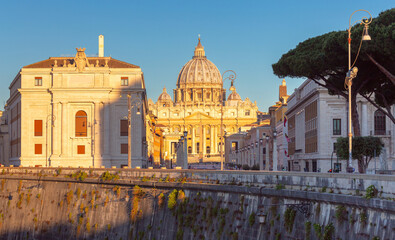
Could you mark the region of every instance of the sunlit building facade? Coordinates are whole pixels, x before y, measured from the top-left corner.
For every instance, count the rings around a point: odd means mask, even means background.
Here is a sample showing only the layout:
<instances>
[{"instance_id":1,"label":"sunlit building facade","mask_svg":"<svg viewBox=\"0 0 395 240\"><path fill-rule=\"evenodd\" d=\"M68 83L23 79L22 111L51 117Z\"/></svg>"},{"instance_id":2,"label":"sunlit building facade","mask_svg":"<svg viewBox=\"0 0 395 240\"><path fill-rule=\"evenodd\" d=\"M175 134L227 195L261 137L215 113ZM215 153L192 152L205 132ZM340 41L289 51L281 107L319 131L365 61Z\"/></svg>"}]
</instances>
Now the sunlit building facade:
<instances>
[{"instance_id":1,"label":"sunlit building facade","mask_svg":"<svg viewBox=\"0 0 395 240\"><path fill-rule=\"evenodd\" d=\"M188 162L219 162L222 144L221 131L223 135L238 132L240 127L257 121L257 113L258 109L257 105L248 99L242 100L235 87L232 81L231 92L227 97L226 90L223 85L221 73L215 65L206 58L204 48L199 39L198 44L195 48L194 55L191 60L186 63L181 70L178 76L176 87L173 91L173 100L165 88L164 88L156 103L149 99L149 107L158 118L158 125L163 129L164 145L163 158L166 160L175 160L176 154L177 142L184 131L187 131L188 157ZM224 105L221 104L224 99Z\"/></svg>"}]
</instances>

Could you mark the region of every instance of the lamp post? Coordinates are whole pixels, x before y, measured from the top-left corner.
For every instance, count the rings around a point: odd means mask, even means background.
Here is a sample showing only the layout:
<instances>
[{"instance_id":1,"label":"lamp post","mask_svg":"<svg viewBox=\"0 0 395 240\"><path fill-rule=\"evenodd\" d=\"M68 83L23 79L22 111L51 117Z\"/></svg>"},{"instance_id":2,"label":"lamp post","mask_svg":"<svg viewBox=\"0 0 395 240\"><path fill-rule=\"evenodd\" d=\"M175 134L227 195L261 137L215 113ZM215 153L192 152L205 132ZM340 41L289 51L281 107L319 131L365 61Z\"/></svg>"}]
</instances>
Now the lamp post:
<instances>
[{"instance_id":1,"label":"lamp post","mask_svg":"<svg viewBox=\"0 0 395 240\"><path fill-rule=\"evenodd\" d=\"M131 95L130 91L127 95L128 99L128 167L131 168L132 166L131 161L132 163L132 157L131 152L132 154L131 147L132 138L131 129L131 115L132 109L137 108L136 114L138 115L142 114L140 112L140 107L142 104L141 100L139 99L135 99L131 100Z\"/></svg>"},{"instance_id":2,"label":"lamp post","mask_svg":"<svg viewBox=\"0 0 395 240\"><path fill-rule=\"evenodd\" d=\"M368 25L372 22L372 17L370 13L365 10L361 9L353 12L349 18L348 39L348 71L346 75L345 82L346 87L347 85L348 91L348 98L349 106L348 104L349 122L349 131L348 135L349 139L349 155L348 164L346 170L350 173L354 172L354 168L352 166L352 123L351 99L352 80L357 76L358 68L354 66L359 54L360 49L363 41L367 41L372 39L371 38L368 33ZM351 28L354 24L359 22L365 26L362 32L362 37L360 45L357 56L352 65L351 64ZM370 18L363 17L361 20L358 20L351 24L351 19L353 15L357 12L361 12L361 11L369 14Z\"/></svg>"},{"instance_id":3,"label":"lamp post","mask_svg":"<svg viewBox=\"0 0 395 240\"><path fill-rule=\"evenodd\" d=\"M223 128L223 107L225 103L226 98L225 100L224 94L227 93L223 91L223 87L224 81L228 79L231 80L231 85L230 90L236 89L233 87L233 83L236 78L236 73L232 70L226 70L222 75L222 79L221 98L221 122L220 131L221 141L220 154L221 166L221 170L224 170L224 158L223 154L224 148L224 142L223 135L224 137ZM224 78L224 77L227 72L229 75L228 77Z\"/></svg>"},{"instance_id":4,"label":"lamp post","mask_svg":"<svg viewBox=\"0 0 395 240\"><path fill-rule=\"evenodd\" d=\"M187 137L188 131L184 131L183 134L184 134L183 151L184 154L183 159L183 167L184 169L188 169L188 160L187 143Z\"/></svg>"},{"instance_id":5,"label":"lamp post","mask_svg":"<svg viewBox=\"0 0 395 240\"><path fill-rule=\"evenodd\" d=\"M270 153L269 148L269 136L267 135L265 136L266 142L265 157L265 162L266 160L265 166L265 170L269 170L269 151Z\"/></svg>"},{"instance_id":6,"label":"lamp post","mask_svg":"<svg viewBox=\"0 0 395 240\"><path fill-rule=\"evenodd\" d=\"M277 133L275 130L273 133L273 171L277 171L278 170L278 166L277 151L277 141L276 136L277 138Z\"/></svg>"},{"instance_id":7,"label":"lamp post","mask_svg":"<svg viewBox=\"0 0 395 240\"><path fill-rule=\"evenodd\" d=\"M261 160L261 151L262 147L260 146L263 146L263 140L261 137L259 140L259 146L258 150L259 154L258 153L259 157L259 170L262 170L260 171L264 170L263 165L263 157Z\"/></svg>"}]
</instances>

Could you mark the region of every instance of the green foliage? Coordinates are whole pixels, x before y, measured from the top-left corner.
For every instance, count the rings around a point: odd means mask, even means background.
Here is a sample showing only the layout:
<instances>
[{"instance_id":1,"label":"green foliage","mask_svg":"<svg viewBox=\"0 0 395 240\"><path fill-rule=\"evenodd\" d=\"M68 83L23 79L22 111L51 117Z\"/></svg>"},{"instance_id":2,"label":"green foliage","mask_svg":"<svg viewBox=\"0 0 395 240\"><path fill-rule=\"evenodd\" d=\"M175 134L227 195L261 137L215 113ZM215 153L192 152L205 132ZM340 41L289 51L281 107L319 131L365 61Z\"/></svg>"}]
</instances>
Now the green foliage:
<instances>
[{"instance_id":1,"label":"green foliage","mask_svg":"<svg viewBox=\"0 0 395 240\"><path fill-rule=\"evenodd\" d=\"M80 170L70 175L70 177L75 179L79 181L84 181L86 179L87 175L87 173L83 171Z\"/></svg>"},{"instance_id":2,"label":"green foliage","mask_svg":"<svg viewBox=\"0 0 395 240\"><path fill-rule=\"evenodd\" d=\"M348 58L348 47L347 42L348 34L345 30L331 32L315 37L306 40L298 44L295 48L284 54L278 62L272 65L274 74L281 78L285 77L308 78L317 81L322 81L331 94L337 94L347 99L348 96L344 88L345 75L348 70L347 62ZM357 78L353 80L352 89L352 105L355 106L357 93L370 99L370 95L372 94L373 101L383 107L392 105L395 101L395 85L390 82L388 77L384 75L368 56L369 55L386 69L394 74L393 69L395 69L395 36L393 33L395 18L395 7L379 14L379 17L374 18L369 26L369 33L372 37L372 41L364 41L362 45L356 65L359 69ZM360 45L363 28L359 23L351 28L351 40L352 38L351 51L354 59ZM358 116L357 111L353 111L354 115L353 120L353 129L357 131L356 136L360 135Z\"/></svg>"},{"instance_id":3,"label":"green foliage","mask_svg":"<svg viewBox=\"0 0 395 240\"><path fill-rule=\"evenodd\" d=\"M249 217L249 225L252 226L253 226L255 222L256 214L253 212L252 212Z\"/></svg>"},{"instance_id":4,"label":"green foliage","mask_svg":"<svg viewBox=\"0 0 395 240\"><path fill-rule=\"evenodd\" d=\"M305 240L310 240L311 232L311 223L312 222L308 221L306 222L305 223Z\"/></svg>"},{"instance_id":5,"label":"green foliage","mask_svg":"<svg viewBox=\"0 0 395 240\"><path fill-rule=\"evenodd\" d=\"M275 187L276 190L280 190L285 189L285 186L282 184L277 184Z\"/></svg>"},{"instance_id":6,"label":"green foliage","mask_svg":"<svg viewBox=\"0 0 395 240\"><path fill-rule=\"evenodd\" d=\"M173 210L177 203L178 192L175 188L169 195L168 198L168 209Z\"/></svg>"},{"instance_id":7,"label":"green foliage","mask_svg":"<svg viewBox=\"0 0 395 240\"><path fill-rule=\"evenodd\" d=\"M260 170L260 168L259 164L254 164L251 168L251 170Z\"/></svg>"},{"instance_id":8,"label":"green foliage","mask_svg":"<svg viewBox=\"0 0 395 240\"><path fill-rule=\"evenodd\" d=\"M281 238L281 233L276 233L275 240L280 240Z\"/></svg>"},{"instance_id":9,"label":"green foliage","mask_svg":"<svg viewBox=\"0 0 395 240\"><path fill-rule=\"evenodd\" d=\"M366 224L367 219L367 215L366 210L362 210L360 213L360 217L359 220L361 224Z\"/></svg>"},{"instance_id":10,"label":"green foliage","mask_svg":"<svg viewBox=\"0 0 395 240\"><path fill-rule=\"evenodd\" d=\"M320 224L314 223L313 226L314 229L317 237L317 239L321 239L322 235L322 228Z\"/></svg>"},{"instance_id":11,"label":"green foliage","mask_svg":"<svg viewBox=\"0 0 395 240\"><path fill-rule=\"evenodd\" d=\"M285 227L288 232L291 233L293 229L294 221L295 220L296 212L295 210L291 208L287 208L284 214L284 220L285 218L284 225Z\"/></svg>"},{"instance_id":12,"label":"green foliage","mask_svg":"<svg viewBox=\"0 0 395 240\"><path fill-rule=\"evenodd\" d=\"M250 168L248 164L244 164L242 167L243 170L250 170Z\"/></svg>"},{"instance_id":13,"label":"green foliage","mask_svg":"<svg viewBox=\"0 0 395 240\"><path fill-rule=\"evenodd\" d=\"M374 198L377 197L378 191L374 185L370 185L366 190L365 198L368 199Z\"/></svg>"},{"instance_id":14,"label":"green foliage","mask_svg":"<svg viewBox=\"0 0 395 240\"><path fill-rule=\"evenodd\" d=\"M376 236L371 239L373 240L379 240L381 239L377 236Z\"/></svg>"},{"instance_id":15,"label":"green foliage","mask_svg":"<svg viewBox=\"0 0 395 240\"><path fill-rule=\"evenodd\" d=\"M325 185L321 190L321 192L324 192L322 193L326 192L327 188Z\"/></svg>"},{"instance_id":16,"label":"green foliage","mask_svg":"<svg viewBox=\"0 0 395 240\"><path fill-rule=\"evenodd\" d=\"M332 240L334 233L335 229L333 225L333 223L329 223L329 224L325 226L323 236L323 240Z\"/></svg>"},{"instance_id":17,"label":"green foliage","mask_svg":"<svg viewBox=\"0 0 395 240\"><path fill-rule=\"evenodd\" d=\"M380 138L371 136L367 136L365 137L353 137L352 144L352 155L353 159L358 159L358 169L360 173L365 173L369 163L374 156L374 152L376 152L376 156L380 156L383 146L383 144ZM344 159L348 159L349 155L349 142L348 138L344 137L337 138L336 149L336 153L338 157Z\"/></svg>"},{"instance_id":18,"label":"green foliage","mask_svg":"<svg viewBox=\"0 0 395 240\"><path fill-rule=\"evenodd\" d=\"M344 205L338 205L336 208L335 216L339 223L341 224L343 221L348 219L347 215L348 215L346 208L345 209Z\"/></svg>"},{"instance_id":19,"label":"green foliage","mask_svg":"<svg viewBox=\"0 0 395 240\"><path fill-rule=\"evenodd\" d=\"M163 207L165 199L165 197L163 193L161 193L158 197L158 205L161 209Z\"/></svg>"},{"instance_id":20,"label":"green foliage","mask_svg":"<svg viewBox=\"0 0 395 240\"><path fill-rule=\"evenodd\" d=\"M100 180L103 181L109 181L118 180L119 178L118 172L117 174L111 174L111 173L107 171L105 172L100 176Z\"/></svg>"}]
</instances>

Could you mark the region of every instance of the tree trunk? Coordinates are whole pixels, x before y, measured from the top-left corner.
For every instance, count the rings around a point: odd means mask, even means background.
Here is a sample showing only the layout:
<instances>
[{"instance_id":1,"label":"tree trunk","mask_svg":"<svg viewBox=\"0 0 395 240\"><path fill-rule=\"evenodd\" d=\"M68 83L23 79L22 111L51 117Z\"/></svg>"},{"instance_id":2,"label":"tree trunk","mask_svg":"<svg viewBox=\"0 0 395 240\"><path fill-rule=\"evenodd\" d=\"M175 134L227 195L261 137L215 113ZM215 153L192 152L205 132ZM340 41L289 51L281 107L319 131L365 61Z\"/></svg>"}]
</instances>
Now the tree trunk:
<instances>
[{"instance_id":1,"label":"tree trunk","mask_svg":"<svg viewBox=\"0 0 395 240\"><path fill-rule=\"evenodd\" d=\"M363 159L358 159L358 169L359 173L366 173L366 168L365 163L363 157L361 158Z\"/></svg>"},{"instance_id":2,"label":"tree trunk","mask_svg":"<svg viewBox=\"0 0 395 240\"><path fill-rule=\"evenodd\" d=\"M373 62L386 77L395 85L395 76L380 64L371 56L368 53L367 55L371 62Z\"/></svg>"},{"instance_id":3,"label":"tree trunk","mask_svg":"<svg viewBox=\"0 0 395 240\"><path fill-rule=\"evenodd\" d=\"M361 133L359 121L359 117L357 109L356 97L357 95L356 91L352 91L351 96L351 101L352 117L352 121L353 133L354 131L353 136L361 136Z\"/></svg>"}]
</instances>

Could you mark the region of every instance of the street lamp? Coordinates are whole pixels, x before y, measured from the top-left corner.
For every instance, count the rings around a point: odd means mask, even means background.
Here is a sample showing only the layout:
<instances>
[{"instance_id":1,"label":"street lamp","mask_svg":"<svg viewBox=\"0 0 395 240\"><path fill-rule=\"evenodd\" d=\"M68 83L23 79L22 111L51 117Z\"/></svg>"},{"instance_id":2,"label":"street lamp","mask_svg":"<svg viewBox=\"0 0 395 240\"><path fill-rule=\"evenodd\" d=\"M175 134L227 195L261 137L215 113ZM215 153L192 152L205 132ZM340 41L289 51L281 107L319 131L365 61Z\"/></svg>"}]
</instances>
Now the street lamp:
<instances>
[{"instance_id":1,"label":"street lamp","mask_svg":"<svg viewBox=\"0 0 395 240\"><path fill-rule=\"evenodd\" d=\"M258 156L259 154L259 170L264 170L263 165L263 159L261 159L261 146L263 146L263 138L260 138L259 141Z\"/></svg>"},{"instance_id":2,"label":"street lamp","mask_svg":"<svg viewBox=\"0 0 395 240\"><path fill-rule=\"evenodd\" d=\"M368 33L368 26L372 21L372 17L370 13L365 10L361 9L353 12L349 18L348 39L348 71L346 75L345 81L345 85L348 90L348 100L349 104L348 108L349 116L349 131L348 135L349 139L349 154L348 165L346 169L349 173L355 172L352 166L352 127L351 94L352 80L357 76L358 68L354 66L359 54L360 49L363 41L367 41L372 40ZM357 56L352 65L351 64L351 28L354 24L359 22L365 26L362 32L362 36ZM363 17L361 20L358 20L351 24L351 19L353 15L357 12L361 12L361 11L369 14L370 18Z\"/></svg>"},{"instance_id":3,"label":"street lamp","mask_svg":"<svg viewBox=\"0 0 395 240\"><path fill-rule=\"evenodd\" d=\"M277 151L277 141L276 136L277 138L277 132L275 131L273 131L273 171L277 171L278 166Z\"/></svg>"},{"instance_id":4,"label":"street lamp","mask_svg":"<svg viewBox=\"0 0 395 240\"><path fill-rule=\"evenodd\" d=\"M223 156L224 146L224 142L223 135L224 137L223 128L223 107L225 103L225 99L226 100L224 96L223 87L224 81L228 79L231 80L231 85L230 90L234 90L235 89L233 85L233 83L236 78L236 73L232 70L226 70L222 75L222 79L221 98L221 125L220 129L221 143L220 153L221 165L221 170L224 170L224 161ZM230 75L228 76L224 78L224 77L227 72Z\"/></svg>"},{"instance_id":5,"label":"street lamp","mask_svg":"<svg viewBox=\"0 0 395 240\"><path fill-rule=\"evenodd\" d=\"M265 166L265 170L269 170L269 151L270 153L269 148L269 137L267 134L265 138L266 139L266 143L265 158L265 162L266 160Z\"/></svg>"},{"instance_id":6,"label":"street lamp","mask_svg":"<svg viewBox=\"0 0 395 240\"><path fill-rule=\"evenodd\" d=\"M137 108L136 115L140 115L140 107L142 104L141 100L137 98L138 99L135 99L131 100L131 94L130 91L127 95L128 99L128 167L131 168L132 157L131 154L131 144L132 140L131 127L131 115L132 109Z\"/></svg>"}]
</instances>

